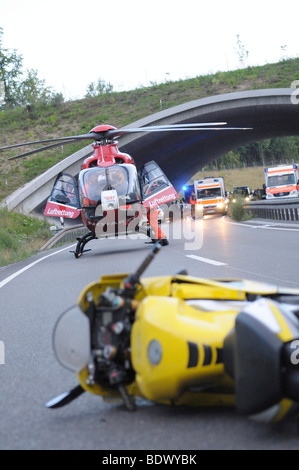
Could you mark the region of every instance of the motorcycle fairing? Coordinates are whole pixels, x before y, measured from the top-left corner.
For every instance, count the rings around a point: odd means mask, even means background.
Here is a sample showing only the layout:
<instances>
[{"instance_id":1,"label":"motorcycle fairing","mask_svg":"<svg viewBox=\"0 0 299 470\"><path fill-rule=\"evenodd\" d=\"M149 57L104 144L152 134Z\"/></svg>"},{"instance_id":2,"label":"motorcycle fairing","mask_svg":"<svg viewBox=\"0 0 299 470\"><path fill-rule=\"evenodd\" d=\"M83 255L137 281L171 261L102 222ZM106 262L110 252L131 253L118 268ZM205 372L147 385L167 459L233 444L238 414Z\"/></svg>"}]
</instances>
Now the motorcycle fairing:
<instances>
[{"instance_id":1,"label":"motorcycle fairing","mask_svg":"<svg viewBox=\"0 0 299 470\"><path fill-rule=\"evenodd\" d=\"M288 367L283 363L282 356L286 346L293 339L299 337L299 322L295 323L288 320L288 313L284 317L276 302L266 298L257 300L245 308L236 318L235 325L224 341L224 363L225 369L235 382L236 409L240 414L249 415L260 421L274 422L279 420L288 413L291 408L295 406L287 392L287 384L292 383L292 389L297 388L292 380L297 380L287 371ZM298 401L299 394L295 392L295 396L291 397ZM291 361L288 356L285 361Z\"/></svg>"},{"instance_id":2,"label":"motorcycle fairing","mask_svg":"<svg viewBox=\"0 0 299 470\"><path fill-rule=\"evenodd\" d=\"M238 279L224 280L199 279L184 275L143 278L135 299L139 303L131 333L131 362L136 373L135 380L125 387L130 395L137 396L159 403L171 405L214 406L233 406L237 404L237 409L250 416L267 422L282 420L299 402L299 388L297 371L291 368L290 373L279 376L289 356L289 342L299 337L299 322L295 316L289 314L298 304L298 290L279 289L275 286ZM87 315L90 295L96 300L107 287L114 289L122 288L126 274L102 276L99 282L92 283L85 288L78 299L79 309ZM104 388L97 383L88 382L88 368L84 367L77 375L81 387L88 392L99 395L106 399L119 399L120 395L114 388ZM268 383L258 388L258 381L268 374L269 367L273 389ZM149 349L153 340L160 342L161 350L152 347L153 363L149 360ZM271 364L257 364L264 354ZM247 359L255 347L257 352L249 363ZM290 299L283 304L273 299ZM222 304L219 310L214 308L218 301ZM213 302L207 309L206 302ZM295 304L291 305L292 293ZM202 296L206 288L206 296Z\"/></svg>"},{"instance_id":3,"label":"motorcycle fairing","mask_svg":"<svg viewBox=\"0 0 299 470\"><path fill-rule=\"evenodd\" d=\"M68 174L64 173L60 173L57 177L55 181L50 195L47 202L46 206L44 210L44 215L52 217L60 217L72 219L75 219L81 215L81 211L80 206L79 197L76 179L72 176Z\"/></svg>"},{"instance_id":4,"label":"motorcycle fairing","mask_svg":"<svg viewBox=\"0 0 299 470\"><path fill-rule=\"evenodd\" d=\"M199 390L197 398L200 403L201 392L211 390L214 395L218 393L233 395L233 380L225 373L221 357L223 335L227 334L233 326L236 312L209 312L211 313L201 312L185 303L182 299L173 297L167 298L153 295L145 297L137 311L131 334L132 361L133 367L136 372L136 381L144 397L152 401L160 402L177 403L185 392L189 390ZM153 340L161 351L161 362L152 362L150 350ZM159 310L156 308L159 301Z\"/></svg>"},{"instance_id":5,"label":"motorcycle fairing","mask_svg":"<svg viewBox=\"0 0 299 470\"><path fill-rule=\"evenodd\" d=\"M199 386L184 390L184 393L173 390L175 398L164 397L155 395L155 400L161 403L168 404L203 406L234 406L233 385L230 377L225 376L221 359L222 347L220 343L216 344L212 347L208 340L199 347L195 346L199 354L200 351L200 358L195 367L187 367L190 357L190 343L196 344L196 334L202 332L195 329L193 339L187 338L183 342L185 364L181 369L191 377L197 377L199 370L205 371L205 379ZM214 296L238 302L244 300L245 294L240 295L240 291L234 287L228 289L227 284L223 285L219 282L210 280L201 280L188 276L166 276L164 277L142 279L142 284L136 297L145 309L145 305L142 301L148 294L155 294L159 296L159 303L165 300L163 296L171 296L165 310L165 320L167 324L172 324L169 318L169 305L174 302L182 302L182 297L194 299L194 293L196 289L199 296L207 289L209 298ZM128 274L103 276L99 282L90 284L80 296L79 305L84 312L88 309L87 292L92 292L94 298L98 298L101 293L109 286L115 289L122 285L123 280ZM107 391L97 384L92 385L86 384L87 370L83 369L78 375L78 379L82 387L89 392L106 397L112 396L117 397L118 393L114 390ZM135 381L127 387L128 393L145 398L152 399L141 388L139 382ZM196 319L199 314L198 310L186 304L181 305L183 311L187 311ZM221 313L227 332L232 328L232 323L227 321L228 316ZM212 378L207 381L212 369L215 373L215 366L218 379L217 386ZM204 323L211 320L204 311ZM165 388L165 380L160 388L168 389L168 384ZM154 311L160 316L157 309L155 304ZM208 393L211 386L214 393ZM173 358L177 361L177 351ZM238 304L237 311L241 308ZM236 311L233 311L233 319Z\"/></svg>"}]
</instances>

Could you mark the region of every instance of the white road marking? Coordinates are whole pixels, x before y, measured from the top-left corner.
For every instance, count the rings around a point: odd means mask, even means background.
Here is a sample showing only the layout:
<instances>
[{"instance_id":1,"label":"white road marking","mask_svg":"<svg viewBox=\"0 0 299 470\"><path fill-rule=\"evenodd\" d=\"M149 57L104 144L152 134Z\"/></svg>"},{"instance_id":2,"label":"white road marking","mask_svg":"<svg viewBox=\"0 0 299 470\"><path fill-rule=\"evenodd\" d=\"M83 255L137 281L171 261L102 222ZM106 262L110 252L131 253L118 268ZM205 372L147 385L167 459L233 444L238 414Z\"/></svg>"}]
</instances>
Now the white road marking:
<instances>
[{"instance_id":1,"label":"white road marking","mask_svg":"<svg viewBox=\"0 0 299 470\"><path fill-rule=\"evenodd\" d=\"M221 262L217 261L202 257L195 255L185 255L189 258L190 258L203 262L211 264L218 266L223 266L228 264Z\"/></svg>"},{"instance_id":2,"label":"white road marking","mask_svg":"<svg viewBox=\"0 0 299 470\"><path fill-rule=\"evenodd\" d=\"M1 288L14 279L18 276L34 266L40 262L50 257L68 249L70 249L70 246L67 247L60 250L45 256L37 260L23 268L13 274L2 281L0 283L0 288Z\"/></svg>"},{"instance_id":3,"label":"white road marking","mask_svg":"<svg viewBox=\"0 0 299 470\"><path fill-rule=\"evenodd\" d=\"M281 224L278 223L280 222L272 223L261 222L260 225L254 225L249 222L247 223L242 223L230 220L229 221L227 217L223 216L222 219L225 223L233 225L237 225L244 226L255 229L277 230L284 231L298 231L298 228L294 227L293 229L290 225L290 224L285 223L286 227L282 227L277 225L282 225L284 223L282 220Z\"/></svg>"}]
</instances>

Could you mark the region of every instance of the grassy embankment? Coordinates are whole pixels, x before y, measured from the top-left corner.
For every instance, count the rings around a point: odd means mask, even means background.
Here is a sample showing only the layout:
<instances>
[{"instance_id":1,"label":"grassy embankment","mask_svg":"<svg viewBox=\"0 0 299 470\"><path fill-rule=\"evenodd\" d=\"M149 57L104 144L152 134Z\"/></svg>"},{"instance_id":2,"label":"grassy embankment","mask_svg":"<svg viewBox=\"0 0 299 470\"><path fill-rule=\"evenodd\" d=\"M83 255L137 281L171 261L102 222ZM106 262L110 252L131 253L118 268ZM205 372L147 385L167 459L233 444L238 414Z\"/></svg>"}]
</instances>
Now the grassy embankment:
<instances>
[{"instance_id":1,"label":"grassy embankment","mask_svg":"<svg viewBox=\"0 0 299 470\"><path fill-rule=\"evenodd\" d=\"M40 220L4 210L0 210L0 266L4 266L27 258L36 253L51 236L51 234L48 223Z\"/></svg>"}]
</instances>

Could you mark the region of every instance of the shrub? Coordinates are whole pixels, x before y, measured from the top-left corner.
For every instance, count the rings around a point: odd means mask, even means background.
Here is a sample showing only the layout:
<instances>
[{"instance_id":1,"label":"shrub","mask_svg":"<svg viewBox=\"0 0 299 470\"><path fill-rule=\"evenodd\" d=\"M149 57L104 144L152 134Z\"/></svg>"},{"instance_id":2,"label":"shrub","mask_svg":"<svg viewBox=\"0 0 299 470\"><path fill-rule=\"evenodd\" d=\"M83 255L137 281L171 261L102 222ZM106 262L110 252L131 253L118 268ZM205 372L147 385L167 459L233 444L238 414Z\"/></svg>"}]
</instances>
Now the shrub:
<instances>
[{"instance_id":1,"label":"shrub","mask_svg":"<svg viewBox=\"0 0 299 470\"><path fill-rule=\"evenodd\" d=\"M244 200L241 198L237 198L236 201L237 202L231 203L230 210L230 214L232 219L238 221L245 220L243 219L247 218L246 213L244 207Z\"/></svg>"}]
</instances>

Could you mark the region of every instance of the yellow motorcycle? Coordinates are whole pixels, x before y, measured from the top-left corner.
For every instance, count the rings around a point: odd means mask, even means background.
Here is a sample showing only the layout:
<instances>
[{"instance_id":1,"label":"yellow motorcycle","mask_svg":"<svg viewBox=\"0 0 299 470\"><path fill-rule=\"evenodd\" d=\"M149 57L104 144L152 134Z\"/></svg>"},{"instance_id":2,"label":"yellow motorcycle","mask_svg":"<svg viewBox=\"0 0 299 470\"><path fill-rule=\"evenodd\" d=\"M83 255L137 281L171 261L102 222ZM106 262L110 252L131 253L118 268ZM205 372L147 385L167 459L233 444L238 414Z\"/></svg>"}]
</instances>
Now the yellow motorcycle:
<instances>
[{"instance_id":1,"label":"yellow motorcycle","mask_svg":"<svg viewBox=\"0 0 299 470\"><path fill-rule=\"evenodd\" d=\"M142 274L162 247L158 241L135 273L103 276L100 280L87 286L81 294L76 304L61 315L55 326L53 334L53 345L56 356L60 363L77 374L79 384L73 389L51 400L45 405L49 408L58 408L69 403L85 391L102 396L104 400L122 399L128 410L136 410L136 396L161 404L203 406L234 406L238 412L266 422L277 422L298 409L299 391L299 290L276 287L243 279L215 280L192 277L183 272L170 276L143 278Z\"/></svg>"}]
</instances>

